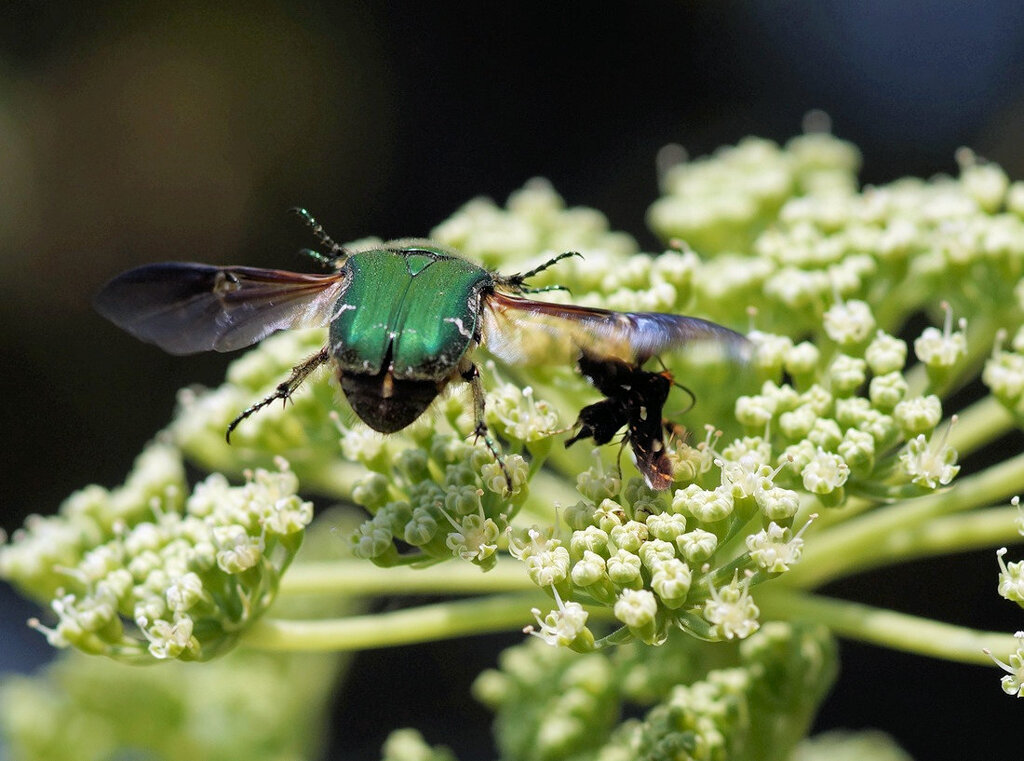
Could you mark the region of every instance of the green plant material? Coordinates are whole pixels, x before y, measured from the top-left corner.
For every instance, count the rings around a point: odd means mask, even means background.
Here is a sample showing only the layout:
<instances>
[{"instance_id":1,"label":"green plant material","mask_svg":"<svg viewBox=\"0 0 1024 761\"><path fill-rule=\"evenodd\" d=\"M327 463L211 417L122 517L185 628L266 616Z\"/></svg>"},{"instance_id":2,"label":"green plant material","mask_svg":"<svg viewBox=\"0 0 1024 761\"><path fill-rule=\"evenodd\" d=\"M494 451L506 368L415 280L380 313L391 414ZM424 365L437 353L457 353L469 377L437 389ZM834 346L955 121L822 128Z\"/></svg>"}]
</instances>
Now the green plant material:
<instances>
[{"instance_id":1,"label":"green plant material","mask_svg":"<svg viewBox=\"0 0 1024 761\"><path fill-rule=\"evenodd\" d=\"M34 676L5 675L0 683L0 733L12 757L26 761L96 761L129 755L155 760L260 761L319 757L324 740L330 695L348 660L341 655L328 653L270 653L241 648L206 664L171 663L159 668L143 668L90 657L72 650L64 653ZM340 556L333 529L353 523L353 516L335 510L324 515L309 535L297 562L336 559ZM359 610L352 598L326 599L294 594L274 608L279 614L299 616L314 614L341 615Z\"/></svg>"},{"instance_id":2,"label":"green plant material","mask_svg":"<svg viewBox=\"0 0 1024 761\"><path fill-rule=\"evenodd\" d=\"M222 761L316 757L323 730L324 710L337 670L331 666L332 657L324 654L271 654L242 649L200 669L182 663L159 669L140 669L130 665L94 659L77 652L68 653L35 677L5 676L0 695L0 729L16 758L31 761L97 761L113 758L130 748L152 759L206 759Z\"/></svg>"},{"instance_id":3,"label":"green plant material","mask_svg":"<svg viewBox=\"0 0 1024 761\"><path fill-rule=\"evenodd\" d=\"M325 331L294 331L273 336L234 362L220 388L181 392L178 414L119 490L88 489L72 497L54 518L34 518L0 550L0 574L53 611L39 627L54 644L131 659L205 659L243 641L256 648L329 650L392 645L531 623L528 651L547 681L533 686L554 703L571 694L579 712L528 708L528 691L502 693L482 679L477 691L499 709L499 737L508 757L571 758L599 748L604 760L687 753L694 757L742 758L755 741L794 748L831 678L830 650L818 628L920 654L999 666L1007 693L1022 695L1024 646L1009 633L984 632L818 596L812 590L846 575L926 556L1017 543L1024 527L1012 498L1024 485L1024 455L1009 453L993 464L972 456L1024 423L1024 185L964 150L957 177L913 178L859 190L856 148L827 134L807 134L782 146L755 138L671 169L648 220L670 249L650 256L592 209L569 208L547 183L534 180L502 205L473 200L433 231L432 239L500 272L526 271L569 249L582 253L540 273L531 285L567 287L542 297L619 310L688 313L746 331L754 351L745 367L721 353L680 350L660 359L697 400L674 388L664 411L675 425L667 442L675 483L653 492L616 448L562 447L565 430L598 395L573 367L502 366L481 355L488 425L502 446L512 485L483 442L473 442L473 403L466 389L452 388L424 418L389 438L370 432L343 406L332 373L316 370L287 407L271 406L243 422L227 445L223 431L242 409L272 392L292 367L324 345ZM360 596L404 589L412 573L418 592L473 594L470 599L369 616L304 619L265 616L310 517L298 486L310 492L361 505L368 518L345 536L354 559L310 568L280 593ZM1002 596L1022 605L1024 566L1003 549L992 567ZM385 751L395 757L440 754L402 734ZM181 454L215 475L190 490L181 470ZM644 719L615 725L626 698L648 708ZM677 650L699 653L695 670L658 660ZM954 393L971 384L979 399L957 410ZM790 648L817 642L814 669ZM638 660L617 684L618 657ZM932 325L906 333L923 316Z\"/></svg>"},{"instance_id":4,"label":"green plant material","mask_svg":"<svg viewBox=\"0 0 1024 761\"><path fill-rule=\"evenodd\" d=\"M888 736L876 731L848 732L832 731L804 740L796 749L792 757L792 761L863 761L867 759L874 761L911 761L911 757L905 752Z\"/></svg>"},{"instance_id":5,"label":"green plant material","mask_svg":"<svg viewBox=\"0 0 1024 761\"><path fill-rule=\"evenodd\" d=\"M634 644L615 651L579 655L529 642L503 652L499 669L481 674L475 686L476 696L497 712L496 735L503 760L578 761L585 759L741 758L786 759L797 742L804 737L819 702L831 686L837 666L835 644L823 627L797 628L774 622L740 645L714 648L677 632L656 650ZM619 723L626 712L634 713L643 708L645 717Z\"/></svg>"},{"instance_id":6,"label":"green plant material","mask_svg":"<svg viewBox=\"0 0 1024 761\"><path fill-rule=\"evenodd\" d=\"M430 747L416 730L404 729L393 732L388 738L383 748L383 761L455 761L455 758L448 749L438 746Z\"/></svg>"},{"instance_id":7,"label":"green plant material","mask_svg":"<svg viewBox=\"0 0 1024 761\"><path fill-rule=\"evenodd\" d=\"M248 475L244 486L232 487L223 475L213 473L187 496L180 454L172 447L154 443L138 460L136 470L124 487L110 492L95 486L70 497L56 517L32 519L0 557L0 571L24 591L52 595L51 607L58 619L52 628L33 622L55 647L73 646L85 652L106 655L126 661L156 659L206 660L234 646L239 634L269 607L275 596L279 580L301 544L304 530L313 517L312 505L296 496L297 480L281 460L277 472L258 470Z\"/></svg>"}]
</instances>

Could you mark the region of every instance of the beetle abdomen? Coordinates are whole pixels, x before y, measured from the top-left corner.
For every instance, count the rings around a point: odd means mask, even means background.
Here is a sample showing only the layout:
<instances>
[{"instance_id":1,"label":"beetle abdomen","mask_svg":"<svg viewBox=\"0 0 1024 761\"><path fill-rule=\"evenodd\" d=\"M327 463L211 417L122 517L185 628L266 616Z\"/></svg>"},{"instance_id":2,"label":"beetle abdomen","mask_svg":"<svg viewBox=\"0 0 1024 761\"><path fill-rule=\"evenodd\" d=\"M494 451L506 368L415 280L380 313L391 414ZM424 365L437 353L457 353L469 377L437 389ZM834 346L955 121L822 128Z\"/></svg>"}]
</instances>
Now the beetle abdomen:
<instances>
[{"instance_id":1,"label":"beetle abdomen","mask_svg":"<svg viewBox=\"0 0 1024 761\"><path fill-rule=\"evenodd\" d=\"M386 370L374 376L341 372L340 382L349 404L358 417L371 428L382 433L393 433L404 429L418 418L430 405L437 396L444 384L431 380L410 380L396 379Z\"/></svg>"}]
</instances>

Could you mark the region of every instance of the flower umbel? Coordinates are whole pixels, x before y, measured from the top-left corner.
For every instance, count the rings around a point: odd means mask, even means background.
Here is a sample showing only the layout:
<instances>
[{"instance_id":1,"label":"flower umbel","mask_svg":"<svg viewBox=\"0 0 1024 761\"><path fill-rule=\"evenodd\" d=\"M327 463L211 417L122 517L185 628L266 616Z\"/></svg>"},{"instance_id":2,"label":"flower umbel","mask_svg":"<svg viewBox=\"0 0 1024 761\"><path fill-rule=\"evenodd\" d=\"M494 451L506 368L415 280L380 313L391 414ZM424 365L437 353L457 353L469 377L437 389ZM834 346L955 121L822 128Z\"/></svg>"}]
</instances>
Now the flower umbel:
<instances>
[{"instance_id":1,"label":"flower umbel","mask_svg":"<svg viewBox=\"0 0 1024 761\"><path fill-rule=\"evenodd\" d=\"M240 635L272 604L281 577L301 543L304 528L312 520L312 505L296 496L298 480L282 459L276 471L257 470L240 486L232 486L218 473L198 484L183 504L178 496L186 488L176 451L158 443L144 457L165 461L163 499L155 497L129 510L127 500L137 482L110 493L93 490L69 499L58 516L36 522L12 540L1 556L5 575L26 589L58 584L51 607L57 621L51 626L34 622L52 644L129 660L162 659L206 660L233 646ZM57 528L78 540L55 548L69 561L69 565L46 569L24 565L21 557L40 541L52 541ZM88 515L78 509L87 493L91 501ZM82 536L91 536L91 546L81 544Z\"/></svg>"}]
</instances>

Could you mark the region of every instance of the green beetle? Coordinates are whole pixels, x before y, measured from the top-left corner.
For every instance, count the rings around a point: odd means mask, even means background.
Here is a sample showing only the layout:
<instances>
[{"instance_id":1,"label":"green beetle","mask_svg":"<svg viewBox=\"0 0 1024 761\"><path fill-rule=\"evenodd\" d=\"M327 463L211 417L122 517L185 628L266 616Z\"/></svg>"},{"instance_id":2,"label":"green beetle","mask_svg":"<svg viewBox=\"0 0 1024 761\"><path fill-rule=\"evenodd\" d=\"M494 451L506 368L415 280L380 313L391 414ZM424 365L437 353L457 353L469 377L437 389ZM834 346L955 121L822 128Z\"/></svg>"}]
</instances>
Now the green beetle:
<instances>
[{"instance_id":1,"label":"green beetle","mask_svg":"<svg viewBox=\"0 0 1024 761\"><path fill-rule=\"evenodd\" d=\"M496 357L510 364L590 361L589 367L625 366L643 378L649 374L639 368L651 357L695 340L714 340L737 352L745 351L746 339L731 330L697 318L658 313L625 313L531 300L523 295L549 289L528 288L525 281L573 252L562 254L528 272L505 276L487 270L430 241L410 238L352 251L336 244L304 209L297 210L331 254L308 253L335 270L328 274L304 274L239 266L221 267L192 263L165 263L142 266L113 278L93 301L101 314L136 337L176 354L233 350L249 346L278 330L329 326L328 344L293 370L274 393L243 411L229 426L226 437L249 415L278 399L286 400L315 368L333 360L344 394L357 417L382 434L402 430L423 414L452 380L470 383L473 394L477 436L482 436L501 461L484 422L484 392L472 354L482 344ZM660 421L662 399L639 397L624 385L618 409L650 411ZM627 430L626 438L635 449L661 449L660 435L646 433L642 442ZM652 479L652 464L637 462L649 483L664 481L664 476ZM639 412L621 415L623 423L639 419ZM591 369L587 375L603 388Z\"/></svg>"}]
</instances>

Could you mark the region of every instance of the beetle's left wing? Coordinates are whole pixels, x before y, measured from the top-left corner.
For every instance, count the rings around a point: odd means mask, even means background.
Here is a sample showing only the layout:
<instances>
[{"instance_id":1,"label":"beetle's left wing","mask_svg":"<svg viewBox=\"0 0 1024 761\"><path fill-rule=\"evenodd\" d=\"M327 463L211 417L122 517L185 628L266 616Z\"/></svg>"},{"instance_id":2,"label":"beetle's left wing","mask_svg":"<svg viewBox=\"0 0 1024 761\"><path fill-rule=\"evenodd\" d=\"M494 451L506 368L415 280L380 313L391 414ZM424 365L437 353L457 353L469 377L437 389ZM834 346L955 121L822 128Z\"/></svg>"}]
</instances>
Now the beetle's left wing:
<instances>
[{"instance_id":1,"label":"beetle's left wing","mask_svg":"<svg viewBox=\"0 0 1024 761\"><path fill-rule=\"evenodd\" d=\"M725 350L731 357L742 360L748 357L751 345L743 335L717 324L697 318L657 312L622 312L537 301L494 292L486 297L482 320L482 341L490 353L509 364L526 364L575 363L582 351L598 359L613 359L641 366L650 357L702 342Z\"/></svg>"},{"instance_id":2,"label":"beetle's left wing","mask_svg":"<svg viewBox=\"0 0 1024 761\"><path fill-rule=\"evenodd\" d=\"M102 315L137 338L156 345L170 353L180 355L212 350L230 351L254 344L279 329L325 326L332 318L344 281L342 274L306 274L241 266L221 267L191 263L162 263L143 266L123 273L109 282L95 297L94 306Z\"/></svg>"}]
</instances>

